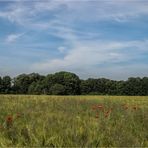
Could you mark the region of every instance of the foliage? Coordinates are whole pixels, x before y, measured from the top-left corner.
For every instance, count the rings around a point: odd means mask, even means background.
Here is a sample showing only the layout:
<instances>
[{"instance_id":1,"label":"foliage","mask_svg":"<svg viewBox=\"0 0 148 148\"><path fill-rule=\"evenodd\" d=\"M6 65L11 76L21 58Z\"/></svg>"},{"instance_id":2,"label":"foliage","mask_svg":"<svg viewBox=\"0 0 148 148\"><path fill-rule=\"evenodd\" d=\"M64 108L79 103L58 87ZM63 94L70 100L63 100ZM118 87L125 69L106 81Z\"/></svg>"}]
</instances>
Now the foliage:
<instances>
[{"instance_id":1,"label":"foliage","mask_svg":"<svg viewBox=\"0 0 148 148\"><path fill-rule=\"evenodd\" d=\"M63 85L59 84L53 84L55 85L51 86L50 90L51 94L56 95L64 95L65 93L65 87Z\"/></svg>"},{"instance_id":2,"label":"foliage","mask_svg":"<svg viewBox=\"0 0 148 148\"><path fill-rule=\"evenodd\" d=\"M2 79L0 76L0 92L6 94L10 93L11 91L11 78L8 76L4 76Z\"/></svg>"},{"instance_id":3,"label":"foliage","mask_svg":"<svg viewBox=\"0 0 148 148\"><path fill-rule=\"evenodd\" d=\"M8 76L3 77L0 77L0 93L3 94L11 93L14 94L45 94L52 95L50 94L56 95L60 94L69 95L89 95L87 94L96 95L127 95L134 96L138 95L140 96L144 96L148 95L148 77L140 78L139 77L135 78L132 77L125 81L118 81L102 78L95 79L93 78L89 78L86 80L81 80L76 74L62 71L63 72L58 72L54 74L48 74L47 76L43 76L36 73L26 74L22 74L12 79ZM56 90L60 90L59 92Z\"/></svg>"},{"instance_id":4,"label":"foliage","mask_svg":"<svg viewBox=\"0 0 148 148\"><path fill-rule=\"evenodd\" d=\"M14 77L13 84L13 88L14 92L22 94L25 94L29 92L29 90L28 90L30 85L34 82L40 81L40 80L44 79L44 76L40 76L40 75L36 73L34 73L30 74L26 75L28 74L22 74L18 76L15 78Z\"/></svg>"}]
</instances>

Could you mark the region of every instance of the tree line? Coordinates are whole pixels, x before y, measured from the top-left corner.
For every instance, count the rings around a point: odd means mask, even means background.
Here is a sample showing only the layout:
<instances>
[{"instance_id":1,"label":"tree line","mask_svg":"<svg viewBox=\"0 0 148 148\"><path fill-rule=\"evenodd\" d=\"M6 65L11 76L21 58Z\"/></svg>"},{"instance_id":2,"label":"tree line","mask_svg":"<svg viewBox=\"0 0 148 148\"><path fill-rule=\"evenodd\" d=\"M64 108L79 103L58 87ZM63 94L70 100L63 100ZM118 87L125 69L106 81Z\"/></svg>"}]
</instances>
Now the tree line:
<instances>
[{"instance_id":1,"label":"tree line","mask_svg":"<svg viewBox=\"0 0 148 148\"><path fill-rule=\"evenodd\" d=\"M76 74L62 71L63 72L58 72L54 74L49 74L46 76L41 75L37 73L25 74L18 75L17 77L13 78L9 76L0 77L0 94L34 94L38 95L42 94L51 95L136 95L143 96L148 95L148 77L139 78L139 77L134 78L132 77L125 81L120 81L112 80L104 78L99 78L95 79L93 78L89 78L86 80L81 80Z\"/></svg>"}]
</instances>

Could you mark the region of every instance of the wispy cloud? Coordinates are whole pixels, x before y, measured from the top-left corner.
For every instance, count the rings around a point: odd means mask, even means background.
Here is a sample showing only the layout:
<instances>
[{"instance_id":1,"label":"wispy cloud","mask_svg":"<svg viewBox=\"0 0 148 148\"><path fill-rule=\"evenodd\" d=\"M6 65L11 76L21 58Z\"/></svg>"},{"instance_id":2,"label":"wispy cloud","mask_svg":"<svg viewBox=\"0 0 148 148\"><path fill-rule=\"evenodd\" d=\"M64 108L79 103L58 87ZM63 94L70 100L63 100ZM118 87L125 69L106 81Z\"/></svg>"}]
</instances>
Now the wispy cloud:
<instances>
[{"instance_id":1,"label":"wispy cloud","mask_svg":"<svg viewBox=\"0 0 148 148\"><path fill-rule=\"evenodd\" d=\"M148 2L144 0L124 0L120 2L116 0L104 1L100 1L96 0L92 1L82 0L57 0L35 1L26 1L16 0L5 3L5 8L0 9L0 20L4 29L2 29L3 34L0 36L0 40L6 41L0 44L0 47L3 47L8 50L13 48L13 54L22 56L25 55L22 61L22 57L19 63L29 63L25 70L45 73L63 70L73 71L81 75L93 76L98 74L103 76L117 77L117 75L122 77L122 71L125 71L125 76L132 74L132 69L136 74L136 64L132 62L145 56L148 52L147 48L148 46L147 26L148 6ZM148 71L146 68L146 62L137 63L137 71L140 70L142 72ZM33 60L28 61L25 57L30 57ZM30 32L26 34L22 33L13 33L16 32ZM10 47L10 43L13 43L13 47ZM7 55L5 51L3 55ZM5 25L9 28L4 28ZM2 44L7 43L6 46ZM13 27L13 26L15 27L15 32ZM115 72L119 73L116 75Z\"/></svg>"},{"instance_id":2,"label":"wispy cloud","mask_svg":"<svg viewBox=\"0 0 148 148\"><path fill-rule=\"evenodd\" d=\"M62 53L66 52L66 47L64 46L60 46L59 48L58 46L58 50L61 54Z\"/></svg>"},{"instance_id":3,"label":"wispy cloud","mask_svg":"<svg viewBox=\"0 0 148 148\"><path fill-rule=\"evenodd\" d=\"M31 2L25 1L14 1L11 5L10 4L6 10L0 11L0 17L6 18L12 22L15 22L23 25L25 21L31 24L35 24L37 20L35 19L40 17L39 15L46 13L52 13L54 17L52 20L55 19L63 22L64 23L72 23L76 21L83 21L85 22L92 21L113 20L121 22L124 21L131 21L133 17L133 19L140 17L141 15L145 15L148 14L148 2L144 0L135 0L137 1L131 0L132 1L126 0L118 2L116 0L108 1L74 1L64 0L60 1L48 0L43 2L39 1L35 1ZM44 20L42 23L42 26L44 22L46 24L48 23ZM89 11L90 9L91 13Z\"/></svg>"},{"instance_id":4,"label":"wispy cloud","mask_svg":"<svg viewBox=\"0 0 148 148\"><path fill-rule=\"evenodd\" d=\"M77 27L78 24L81 23L84 25L89 22L93 23L100 21L113 21L122 22L131 21L139 18L145 15L148 15L148 2L142 0L132 1L134 0L128 1L128 0L117 2L116 0L108 1L92 1L94 2L88 1L72 1L66 0L60 1L48 0L43 2L37 1L30 2L26 1L15 1L9 5L8 5L7 9L0 11L0 17L4 18L8 20L12 23L16 23L30 30L31 29L36 31L43 30L47 30L51 34L58 35L65 38L68 38L73 36L74 33L78 37L94 37L98 34L96 34L89 32L80 31ZM45 17L45 19L42 18Z\"/></svg>"},{"instance_id":5,"label":"wispy cloud","mask_svg":"<svg viewBox=\"0 0 148 148\"><path fill-rule=\"evenodd\" d=\"M66 52L68 53L62 58L57 58L50 60L46 60L32 65L31 68L32 69L39 72L47 72L45 73L61 70L68 70L77 71L77 73L82 73L82 72L87 70L92 76L94 72L94 71L98 71L102 70L101 74L104 70L104 69L101 65L107 66L107 67L111 65L115 65L119 63L122 63L129 67L131 61L136 59L140 57L143 54L148 53L148 52L147 48L148 44L147 40L143 41L139 41L115 42L107 42L97 41L97 45L96 42L91 42L75 43L74 47L70 50ZM139 55L136 55L138 51Z\"/></svg>"},{"instance_id":6,"label":"wispy cloud","mask_svg":"<svg viewBox=\"0 0 148 148\"><path fill-rule=\"evenodd\" d=\"M6 37L5 42L8 43L12 43L16 41L24 35L26 33L21 33L19 34L10 34Z\"/></svg>"}]
</instances>

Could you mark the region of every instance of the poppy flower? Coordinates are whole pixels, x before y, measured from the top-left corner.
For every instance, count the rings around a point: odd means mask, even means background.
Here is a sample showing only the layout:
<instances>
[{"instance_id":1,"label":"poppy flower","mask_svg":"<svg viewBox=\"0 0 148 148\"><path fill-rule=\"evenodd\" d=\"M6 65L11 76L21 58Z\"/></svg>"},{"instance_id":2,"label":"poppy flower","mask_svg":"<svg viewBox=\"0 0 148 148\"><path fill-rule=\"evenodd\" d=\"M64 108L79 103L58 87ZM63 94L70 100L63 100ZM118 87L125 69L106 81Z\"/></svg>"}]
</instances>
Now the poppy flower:
<instances>
[{"instance_id":1,"label":"poppy flower","mask_svg":"<svg viewBox=\"0 0 148 148\"><path fill-rule=\"evenodd\" d=\"M97 108L96 104L95 106L94 104L92 107L92 110L96 110Z\"/></svg>"},{"instance_id":2,"label":"poppy flower","mask_svg":"<svg viewBox=\"0 0 148 148\"><path fill-rule=\"evenodd\" d=\"M127 104L123 104L122 107L123 105L123 109L127 110L129 108Z\"/></svg>"},{"instance_id":3,"label":"poppy flower","mask_svg":"<svg viewBox=\"0 0 148 148\"><path fill-rule=\"evenodd\" d=\"M104 116L107 117L109 116L112 111L112 107L111 109L106 112L105 112Z\"/></svg>"},{"instance_id":4,"label":"poppy flower","mask_svg":"<svg viewBox=\"0 0 148 148\"><path fill-rule=\"evenodd\" d=\"M133 106L133 110L137 110L139 108L137 106Z\"/></svg>"},{"instance_id":5,"label":"poppy flower","mask_svg":"<svg viewBox=\"0 0 148 148\"><path fill-rule=\"evenodd\" d=\"M103 106L101 105L96 106L100 109L103 109Z\"/></svg>"},{"instance_id":6,"label":"poppy flower","mask_svg":"<svg viewBox=\"0 0 148 148\"><path fill-rule=\"evenodd\" d=\"M21 117L21 114L19 113L17 113L16 117L19 118Z\"/></svg>"},{"instance_id":7,"label":"poppy flower","mask_svg":"<svg viewBox=\"0 0 148 148\"><path fill-rule=\"evenodd\" d=\"M96 114L95 118L99 118L99 116L100 115Z\"/></svg>"},{"instance_id":8,"label":"poppy flower","mask_svg":"<svg viewBox=\"0 0 148 148\"><path fill-rule=\"evenodd\" d=\"M125 106L124 109L127 110L128 108L128 106Z\"/></svg>"},{"instance_id":9,"label":"poppy flower","mask_svg":"<svg viewBox=\"0 0 148 148\"><path fill-rule=\"evenodd\" d=\"M127 105L128 104L122 104L123 107Z\"/></svg>"},{"instance_id":10,"label":"poppy flower","mask_svg":"<svg viewBox=\"0 0 148 148\"><path fill-rule=\"evenodd\" d=\"M110 114L105 114L106 119L109 115Z\"/></svg>"},{"instance_id":11,"label":"poppy flower","mask_svg":"<svg viewBox=\"0 0 148 148\"><path fill-rule=\"evenodd\" d=\"M13 117L11 116L7 116L6 121L8 123L12 123L13 121Z\"/></svg>"},{"instance_id":12,"label":"poppy flower","mask_svg":"<svg viewBox=\"0 0 148 148\"><path fill-rule=\"evenodd\" d=\"M4 126L0 125L0 130L4 128L2 127Z\"/></svg>"},{"instance_id":13,"label":"poppy flower","mask_svg":"<svg viewBox=\"0 0 148 148\"><path fill-rule=\"evenodd\" d=\"M11 116L7 116L6 119L6 124L7 128L8 128L12 127L13 121L13 117Z\"/></svg>"}]
</instances>

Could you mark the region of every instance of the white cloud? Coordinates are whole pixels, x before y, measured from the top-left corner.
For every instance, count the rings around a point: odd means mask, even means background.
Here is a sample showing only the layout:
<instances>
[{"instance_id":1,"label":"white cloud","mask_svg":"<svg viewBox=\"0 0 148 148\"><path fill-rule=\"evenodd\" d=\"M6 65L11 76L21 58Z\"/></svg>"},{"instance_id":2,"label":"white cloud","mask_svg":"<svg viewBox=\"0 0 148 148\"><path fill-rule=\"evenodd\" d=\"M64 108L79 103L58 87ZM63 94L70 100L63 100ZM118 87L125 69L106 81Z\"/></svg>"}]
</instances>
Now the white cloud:
<instances>
[{"instance_id":1,"label":"white cloud","mask_svg":"<svg viewBox=\"0 0 148 148\"><path fill-rule=\"evenodd\" d=\"M148 44L147 40L144 41L135 41L115 42L110 42L106 41L106 42L101 41L87 42L82 42L80 43L75 41L71 50L68 50L66 55L62 58L55 58L51 60L46 60L38 63L34 63L31 67L31 69L33 69L38 72L45 72L45 73L58 71L63 70L74 71L78 73L82 73L86 71L92 75L100 70L102 71L99 73L104 73L105 75L105 71L109 71L107 69L102 67L101 65L105 63L105 67L108 67L110 65L115 65L111 68L115 69L116 66L118 71L119 67L117 63L125 63L129 61L131 62L132 60L136 59L142 54L146 52L148 52L147 48ZM111 73L114 73L111 69L110 74ZM120 67L121 70L123 68L121 67ZM129 63L127 66L129 67ZM135 52L132 51L134 50Z\"/></svg>"},{"instance_id":2,"label":"white cloud","mask_svg":"<svg viewBox=\"0 0 148 148\"><path fill-rule=\"evenodd\" d=\"M63 46L59 46L58 50L62 53L64 52L64 57L58 58L54 57L49 59L47 58L45 61L37 62L30 66L30 71L34 70L38 72L48 72L64 70L73 71L85 76L86 72L88 77L89 73L91 76L99 74L101 75L114 77L116 72L121 76L124 70L127 76L133 70L136 74L136 66L133 69L132 66L128 65L121 67L113 63L126 62L131 61L138 57L145 52L147 52L148 40L142 41L101 41L99 37L101 33L99 34L87 31L86 32L76 29L75 25L87 25L87 21L93 24L95 22L110 20L120 23L137 19L146 15L148 15L148 2L144 0L135 0L128 1L130 0L119 1L115 0L109 1L82 1L58 0L56 1L52 0L48 0L43 2L39 1L27 2L23 1L15 2L9 5L7 9L0 10L0 17L7 19L12 23L16 23L21 26L29 30L38 31L46 31L47 34L52 35L65 40ZM22 34L11 34L4 40L8 43L14 42L24 35ZM137 67L137 70L140 70L142 73L142 65L139 64L140 68ZM148 71L144 64L143 71ZM105 67L101 67L102 63L106 65ZM111 63L115 66L110 66ZM66 46L67 44L72 46Z\"/></svg>"},{"instance_id":3,"label":"white cloud","mask_svg":"<svg viewBox=\"0 0 148 148\"><path fill-rule=\"evenodd\" d=\"M131 1L126 0L118 2L116 0L108 1L82 1L74 1L64 0L60 1L49 0L41 2L39 1L28 2L30 3L23 1L17 1L9 5L8 5L7 9L5 9L0 11L0 17L5 18L12 22L12 23L16 23L28 29L32 29L36 31L41 30L47 30L49 33L69 40L69 38L74 38L74 34L78 36L76 37L89 37L93 38L99 35L94 33L88 32L86 33L76 29L74 29L75 24L79 24L81 22L85 23L90 22L94 23L92 22L107 20L113 20L119 22L131 21L136 18L138 18L141 16L148 15L148 2L139 0L135 1L131 0ZM41 16L45 14L49 14L49 18L44 19L43 20Z\"/></svg>"},{"instance_id":4,"label":"white cloud","mask_svg":"<svg viewBox=\"0 0 148 148\"><path fill-rule=\"evenodd\" d=\"M65 23L73 23L76 21L86 21L110 20L114 20L120 22L125 21L129 21L143 15L147 15L148 13L148 2L144 0L139 0L133 1L135 0L128 1L130 0L119 1L115 0L109 1L77 1L61 0L63 1L57 0L59 1L52 0L48 0L46 1L35 1L31 2L23 1L17 1L9 5L8 9L1 11L0 12L0 17L6 18L10 20L12 22L16 22L22 25L26 25L26 24L23 23L27 22L28 24L27 25L37 23L36 20L42 13L46 12L55 16L52 20L52 21L56 20L54 19L62 21L65 25ZM48 22L42 22L42 24L45 23L45 24Z\"/></svg>"},{"instance_id":5,"label":"white cloud","mask_svg":"<svg viewBox=\"0 0 148 148\"><path fill-rule=\"evenodd\" d=\"M65 52L67 48L64 46L60 46L59 48L58 46L58 51L62 53L64 53Z\"/></svg>"},{"instance_id":6,"label":"white cloud","mask_svg":"<svg viewBox=\"0 0 148 148\"><path fill-rule=\"evenodd\" d=\"M20 33L22 34L9 34L5 40L6 43L10 43L14 42L24 35L24 33Z\"/></svg>"}]
</instances>

